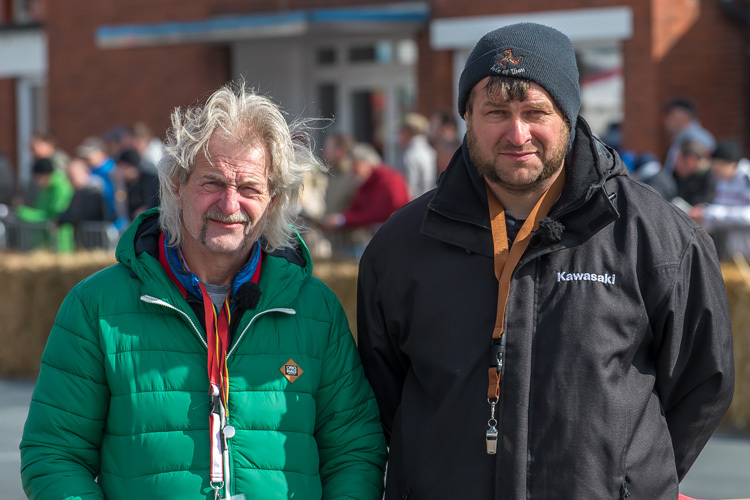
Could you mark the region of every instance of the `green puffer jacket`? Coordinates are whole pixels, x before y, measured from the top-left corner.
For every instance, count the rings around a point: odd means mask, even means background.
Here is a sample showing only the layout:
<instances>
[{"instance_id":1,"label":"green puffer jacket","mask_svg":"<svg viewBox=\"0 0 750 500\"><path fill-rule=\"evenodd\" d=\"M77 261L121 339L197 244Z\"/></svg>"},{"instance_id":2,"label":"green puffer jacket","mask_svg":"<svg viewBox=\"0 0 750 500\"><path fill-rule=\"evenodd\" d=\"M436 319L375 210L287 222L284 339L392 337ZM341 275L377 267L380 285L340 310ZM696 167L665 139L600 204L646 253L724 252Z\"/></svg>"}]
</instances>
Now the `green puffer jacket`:
<instances>
[{"instance_id":1,"label":"green puffer jacket","mask_svg":"<svg viewBox=\"0 0 750 500\"><path fill-rule=\"evenodd\" d=\"M119 263L90 276L71 290L61 307L48 340L21 443L22 475L25 490L30 499L185 500L215 498L209 484L210 443L206 339L202 324L155 257L140 248L155 250L156 208L141 215L122 236L116 253ZM227 359L230 386L229 421L237 433L229 442L233 494L252 499L380 499L382 490L385 447L376 402L364 376L343 309L334 294L311 274L312 262L302 243L302 267L281 256L264 255L259 285L263 294L256 308L243 313ZM291 358L301 368L302 374L292 383L280 371Z\"/></svg>"}]
</instances>

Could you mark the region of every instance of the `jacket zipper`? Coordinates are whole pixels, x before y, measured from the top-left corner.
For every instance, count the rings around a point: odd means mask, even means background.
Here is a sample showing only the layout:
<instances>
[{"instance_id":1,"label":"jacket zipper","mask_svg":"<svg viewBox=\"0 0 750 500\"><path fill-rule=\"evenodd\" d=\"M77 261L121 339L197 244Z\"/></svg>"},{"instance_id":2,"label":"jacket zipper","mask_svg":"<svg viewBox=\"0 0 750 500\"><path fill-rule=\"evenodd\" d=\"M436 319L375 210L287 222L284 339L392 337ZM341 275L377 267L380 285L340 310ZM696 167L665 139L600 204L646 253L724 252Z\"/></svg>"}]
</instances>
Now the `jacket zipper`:
<instances>
[{"instance_id":1,"label":"jacket zipper","mask_svg":"<svg viewBox=\"0 0 750 500\"><path fill-rule=\"evenodd\" d=\"M230 350L227 354L227 359L232 354L250 327L257 318L268 313L274 312L278 312L291 315L296 315L296 310L289 308L272 308L260 312L253 316L235 342Z\"/></svg>"},{"instance_id":2,"label":"jacket zipper","mask_svg":"<svg viewBox=\"0 0 750 500\"><path fill-rule=\"evenodd\" d=\"M275 308L262 311L253 316L237 339L233 346L227 354L227 360L254 321L259 317L268 313L275 312L279 312L292 315L296 314L295 310L287 308ZM231 479L232 477L229 472L230 470L230 461L233 461L233 455L231 452L231 440L225 440L227 452L225 463L225 477L227 480L226 490L230 495L234 493L231 488Z\"/></svg>"},{"instance_id":3,"label":"jacket zipper","mask_svg":"<svg viewBox=\"0 0 750 500\"><path fill-rule=\"evenodd\" d=\"M165 301L149 295L144 295L140 297L143 302L156 305L162 306L175 311L182 315L189 322L202 344L208 349L207 343L202 336L199 330L189 315L182 310L170 304ZM297 313L294 309L286 308L272 308L258 313L252 317L231 349L227 354L227 360L255 320L262 315L273 312L278 312L293 315ZM225 477L226 481L225 488L225 492L231 492L231 476L229 472L230 467L229 462L231 454L229 451L229 446L227 443L227 455L225 459Z\"/></svg>"},{"instance_id":4,"label":"jacket zipper","mask_svg":"<svg viewBox=\"0 0 750 500\"><path fill-rule=\"evenodd\" d=\"M176 307L162 300L152 296L148 295L144 295L139 298L144 302L161 306L166 307L179 313L188 320L194 331L203 345L208 349L208 346L206 341L201 335L200 331L195 324L188 314Z\"/></svg>"}]
</instances>

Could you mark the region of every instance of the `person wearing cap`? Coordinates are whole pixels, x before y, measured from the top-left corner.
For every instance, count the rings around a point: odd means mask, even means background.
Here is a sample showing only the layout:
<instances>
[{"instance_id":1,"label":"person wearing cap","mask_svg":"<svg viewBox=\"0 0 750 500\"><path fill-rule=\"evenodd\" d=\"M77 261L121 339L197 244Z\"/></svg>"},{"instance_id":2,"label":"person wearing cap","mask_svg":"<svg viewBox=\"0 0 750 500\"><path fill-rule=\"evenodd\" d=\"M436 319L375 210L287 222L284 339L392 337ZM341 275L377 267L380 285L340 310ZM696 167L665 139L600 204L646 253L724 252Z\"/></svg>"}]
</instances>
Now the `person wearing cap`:
<instances>
[{"instance_id":1,"label":"person wearing cap","mask_svg":"<svg viewBox=\"0 0 750 500\"><path fill-rule=\"evenodd\" d=\"M139 153L134 149L126 149L119 154L116 161L116 172L124 186L124 195L127 207L127 215L132 222L140 213L159 205L159 184L158 177L149 171L141 169L142 159Z\"/></svg>"},{"instance_id":2,"label":"person wearing cap","mask_svg":"<svg viewBox=\"0 0 750 500\"><path fill-rule=\"evenodd\" d=\"M711 152L705 148L703 144L695 140L687 140L681 143L675 160L673 176L676 182L676 202L684 209L684 203L691 206L708 203L714 198L716 179L711 170Z\"/></svg>"},{"instance_id":3,"label":"person wearing cap","mask_svg":"<svg viewBox=\"0 0 750 500\"><path fill-rule=\"evenodd\" d=\"M435 187L437 172L437 153L430 143L427 136L430 124L428 119L422 115L414 112L405 114L402 120L399 137L403 152L401 169L408 184L410 194L412 198L416 198Z\"/></svg>"},{"instance_id":4,"label":"person wearing cap","mask_svg":"<svg viewBox=\"0 0 750 500\"><path fill-rule=\"evenodd\" d=\"M385 498L501 500L594 499L614 498L676 500L678 486L730 405L734 380L731 327L725 288L712 241L701 227L654 191L632 179L615 151L597 139L579 113L580 94L574 49L565 34L537 23L506 25L483 36L468 57L458 84L458 109L468 128L463 143L432 192L396 212L374 236L360 260L358 283L358 344L365 371L376 393L389 446Z\"/></svg>"},{"instance_id":5,"label":"person wearing cap","mask_svg":"<svg viewBox=\"0 0 750 500\"><path fill-rule=\"evenodd\" d=\"M737 255L750 260L750 160L742 157L740 143L734 140L720 140L712 154L710 174L716 179L713 200L709 203L694 205L689 212L690 216L707 230L715 240L720 260L731 260Z\"/></svg>"},{"instance_id":6,"label":"person wearing cap","mask_svg":"<svg viewBox=\"0 0 750 500\"><path fill-rule=\"evenodd\" d=\"M664 167L669 174L674 171L675 163L682 143L689 140L698 142L710 153L716 147L715 137L699 123L698 116L698 107L694 101L684 98L675 98L665 103L662 108L663 126L672 139L664 163Z\"/></svg>"},{"instance_id":7,"label":"person wearing cap","mask_svg":"<svg viewBox=\"0 0 750 500\"><path fill-rule=\"evenodd\" d=\"M298 197L305 172L320 163L311 150L310 129L301 122L287 123L276 103L244 86L244 82L220 87L202 104L174 110L164 157L159 165L161 206L141 213L119 238L115 263L74 286L61 305L42 358L21 441L21 477L25 493L32 500L89 499L123 500L146 499L205 500L281 499L310 500L333 499L381 500L386 452L376 401L365 377L344 310L334 293L313 275L312 259L296 228Z\"/></svg>"}]
</instances>

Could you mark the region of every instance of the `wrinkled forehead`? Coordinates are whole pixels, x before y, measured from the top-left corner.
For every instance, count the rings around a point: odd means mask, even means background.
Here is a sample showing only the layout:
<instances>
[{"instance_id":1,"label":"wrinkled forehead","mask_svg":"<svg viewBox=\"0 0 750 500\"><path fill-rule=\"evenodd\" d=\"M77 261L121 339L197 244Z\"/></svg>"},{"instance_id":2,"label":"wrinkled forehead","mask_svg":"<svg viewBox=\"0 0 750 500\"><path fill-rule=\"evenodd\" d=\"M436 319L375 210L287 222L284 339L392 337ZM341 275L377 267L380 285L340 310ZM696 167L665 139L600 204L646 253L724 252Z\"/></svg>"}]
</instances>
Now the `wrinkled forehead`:
<instances>
[{"instance_id":1,"label":"wrinkled forehead","mask_svg":"<svg viewBox=\"0 0 750 500\"><path fill-rule=\"evenodd\" d=\"M202 158L213 164L215 157L242 157L253 154L262 154L267 161L269 158L267 146L257 134L247 133L241 136L227 132L222 129L216 129L200 151Z\"/></svg>"},{"instance_id":2,"label":"wrinkled forehead","mask_svg":"<svg viewBox=\"0 0 750 500\"><path fill-rule=\"evenodd\" d=\"M205 148L201 149L194 160L188 178L196 175L232 179L245 179L252 178L256 182L261 182L271 184L270 173L271 168L270 157L266 148L260 140L240 141L234 138L224 138L220 136L213 136L207 143Z\"/></svg>"}]
</instances>

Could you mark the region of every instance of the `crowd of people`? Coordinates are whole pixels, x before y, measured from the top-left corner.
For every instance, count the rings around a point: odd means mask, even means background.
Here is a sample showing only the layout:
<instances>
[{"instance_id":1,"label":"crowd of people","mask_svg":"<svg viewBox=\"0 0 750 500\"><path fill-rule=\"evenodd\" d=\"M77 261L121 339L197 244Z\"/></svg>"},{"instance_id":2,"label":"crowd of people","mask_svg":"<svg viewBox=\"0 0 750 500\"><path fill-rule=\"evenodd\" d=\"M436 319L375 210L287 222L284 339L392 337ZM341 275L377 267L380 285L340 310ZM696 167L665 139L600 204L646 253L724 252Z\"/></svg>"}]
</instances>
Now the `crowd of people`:
<instances>
[{"instance_id":1,"label":"crowd of people","mask_svg":"<svg viewBox=\"0 0 750 500\"><path fill-rule=\"evenodd\" d=\"M701 125L697 106L691 99L676 98L667 102L662 108L663 124L671 139L669 148L662 162L651 152L634 152L622 147L616 135L605 135L604 139L617 149L634 178L652 187L664 198L683 210L712 235L720 260L729 261L739 258L750 259L750 162L742 156L742 145L738 139L716 139L712 133Z\"/></svg>"},{"instance_id":2,"label":"crowd of people","mask_svg":"<svg viewBox=\"0 0 750 500\"><path fill-rule=\"evenodd\" d=\"M75 149L75 154L71 156L57 146L55 137L47 131L35 131L29 143L33 161L31 168L32 179L28 186L15 186L12 175L5 178L4 195L0 209L0 220L5 231L5 246L24 250L45 247L62 252L110 246L120 233L142 212L159 204L159 187L156 166L162 154L162 143L143 122L129 126L120 126L100 136L86 137Z\"/></svg>"}]
</instances>

